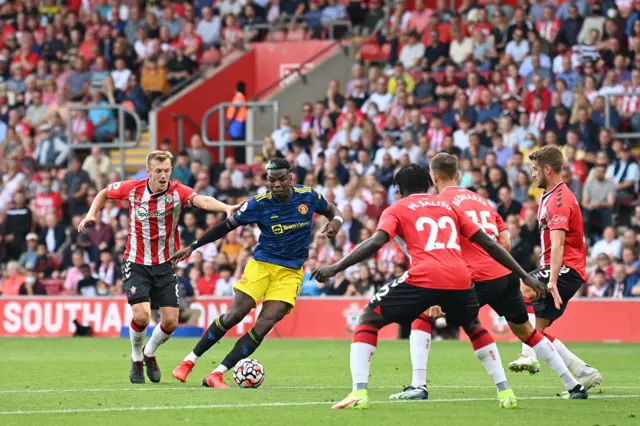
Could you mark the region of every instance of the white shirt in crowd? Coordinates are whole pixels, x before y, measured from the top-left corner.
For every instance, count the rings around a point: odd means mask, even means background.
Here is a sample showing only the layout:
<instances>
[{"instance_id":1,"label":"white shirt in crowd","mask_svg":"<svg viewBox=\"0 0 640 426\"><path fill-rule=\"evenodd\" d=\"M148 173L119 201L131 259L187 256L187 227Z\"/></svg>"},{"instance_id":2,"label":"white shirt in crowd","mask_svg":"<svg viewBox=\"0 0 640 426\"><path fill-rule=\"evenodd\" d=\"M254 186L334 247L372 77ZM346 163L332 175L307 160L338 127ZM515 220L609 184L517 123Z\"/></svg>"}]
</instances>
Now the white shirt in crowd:
<instances>
[{"instance_id":1,"label":"white shirt in crowd","mask_svg":"<svg viewBox=\"0 0 640 426\"><path fill-rule=\"evenodd\" d=\"M366 205L362 199L356 198L349 199L345 198L336 205L340 211L344 211L344 209L347 205L351 205L355 218L363 215L366 209Z\"/></svg>"},{"instance_id":2,"label":"white shirt in crowd","mask_svg":"<svg viewBox=\"0 0 640 426\"><path fill-rule=\"evenodd\" d=\"M470 145L469 139L471 134L471 130L465 133L463 129L458 129L460 130L457 130L453 133L454 145L460 149L463 150L469 147Z\"/></svg>"},{"instance_id":3,"label":"white shirt in crowd","mask_svg":"<svg viewBox=\"0 0 640 426\"><path fill-rule=\"evenodd\" d=\"M420 152L420 151L419 147L415 145L411 145L409 148L405 147L401 148L400 153L400 157L406 154L408 155L411 162L413 163L417 163Z\"/></svg>"},{"instance_id":4,"label":"white shirt in crowd","mask_svg":"<svg viewBox=\"0 0 640 426\"><path fill-rule=\"evenodd\" d=\"M274 141L276 148L284 154L289 151L288 145L291 140L291 130L288 126L284 126L277 129L273 132L271 136Z\"/></svg>"},{"instance_id":5,"label":"white shirt in crowd","mask_svg":"<svg viewBox=\"0 0 640 426\"><path fill-rule=\"evenodd\" d=\"M215 296L231 296L233 293L233 287L237 279L232 275L229 279L225 280L224 278L220 278L216 281L215 288Z\"/></svg>"},{"instance_id":6,"label":"white shirt in crowd","mask_svg":"<svg viewBox=\"0 0 640 426\"><path fill-rule=\"evenodd\" d=\"M620 258L621 255L622 245L621 241L619 239L615 239L609 243L603 239L594 244L591 250L591 255L594 259L598 257L598 255L603 254L603 253L607 255L611 258Z\"/></svg>"},{"instance_id":7,"label":"white shirt in crowd","mask_svg":"<svg viewBox=\"0 0 640 426\"><path fill-rule=\"evenodd\" d=\"M529 42L526 40L521 40L519 44L514 40L513 40L506 44L505 52L511 56L513 60L519 63L528 55L529 49Z\"/></svg>"},{"instance_id":8,"label":"white shirt in crowd","mask_svg":"<svg viewBox=\"0 0 640 426\"><path fill-rule=\"evenodd\" d=\"M400 157L400 150L397 146L393 145L388 149L383 147L378 149L374 158L373 162L375 166L382 167L383 163L384 156L388 153L391 157L393 161L397 161Z\"/></svg>"},{"instance_id":9,"label":"white shirt in crowd","mask_svg":"<svg viewBox=\"0 0 640 426\"><path fill-rule=\"evenodd\" d=\"M421 58L424 57L425 51L425 46L419 42L412 45L407 45L403 47L400 54L399 59L406 69L410 69L414 67Z\"/></svg>"},{"instance_id":10,"label":"white shirt in crowd","mask_svg":"<svg viewBox=\"0 0 640 426\"><path fill-rule=\"evenodd\" d=\"M111 72L111 76L114 82L115 88L124 91L126 88L130 77L132 73L129 69L126 68L121 71L117 69Z\"/></svg>"},{"instance_id":11,"label":"white shirt in crowd","mask_svg":"<svg viewBox=\"0 0 640 426\"><path fill-rule=\"evenodd\" d=\"M361 108L361 111L366 114L368 107L369 103L375 103L378 107L379 112L386 112L388 108L392 105L393 99L393 95L389 93L381 94L377 92L373 92Z\"/></svg>"}]
</instances>

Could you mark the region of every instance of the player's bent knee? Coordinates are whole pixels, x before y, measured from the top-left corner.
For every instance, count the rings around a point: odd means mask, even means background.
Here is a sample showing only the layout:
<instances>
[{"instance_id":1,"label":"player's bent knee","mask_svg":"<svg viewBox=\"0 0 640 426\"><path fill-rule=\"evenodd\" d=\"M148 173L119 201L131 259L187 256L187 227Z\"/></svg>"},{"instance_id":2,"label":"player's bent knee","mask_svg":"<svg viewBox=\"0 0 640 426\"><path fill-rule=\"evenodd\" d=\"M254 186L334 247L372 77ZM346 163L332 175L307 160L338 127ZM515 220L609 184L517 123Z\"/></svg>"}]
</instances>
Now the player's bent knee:
<instances>
[{"instance_id":1,"label":"player's bent knee","mask_svg":"<svg viewBox=\"0 0 640 426\"><path fill-rule=\"evenodd\" d=\"M509 325L511 330L517 338L523 342L529 338L531 334L534 330L531 324L528 321L520 324L511 323L510 321Z\"/></svg>"},{"instance_id":2,"label":"player's bent knee","mask_svg":"<svg viewBox=\"0 0 640 426\"><path fill-rule=\"evenodd\" d=\"M481 327L481 323L477 317L476 318L469 322L469 323L462 326L463 330L465 334L470 335L471 332Z\"/></svg>"},{"instance_id":3,"label":"player's bent knee","mask_svg":"<svg viewBox=\"0 0 640 426\"><path fill-rule=\"evenodd\" d=\"M173 332L178 326L179 322L177 317L173 318L162 319L161 323L164 330L168 332Z\"/></svg>"},{"instance_id":4,"label":"player's bent knee","mask_svg":"<svg viewBox=\"0 0 640 426\"><path fill-rule=\"evenodd\" d=\"M268 334L279 320L272 318L259 318L256 322L253 328L256 332L262 336L264 336Z\"/></svg>"},{"instance_id":5,"label":"player's bent knee","mask_svg":"<svg viewBox=\"0 0 640 426\"><path fill-rule=\"evenodd\" d=\"M386 325L386 322L383 317L379 314L375 312L368 306L366 306L359 318L358 325L367 325L379 329Z\"/></svg>"},{"instance_id":6,"label":"player's bent knee","mask_svg":"<svg viewBox=\"0 0 640 426\"><path fill-rule=\"evenodd\" d=\"M149 324L151 317L151 312L147 310L142 306L132 305L133 316L132 318L135 323L141 326L146 326Z\"/></svg>"}]
</instances>

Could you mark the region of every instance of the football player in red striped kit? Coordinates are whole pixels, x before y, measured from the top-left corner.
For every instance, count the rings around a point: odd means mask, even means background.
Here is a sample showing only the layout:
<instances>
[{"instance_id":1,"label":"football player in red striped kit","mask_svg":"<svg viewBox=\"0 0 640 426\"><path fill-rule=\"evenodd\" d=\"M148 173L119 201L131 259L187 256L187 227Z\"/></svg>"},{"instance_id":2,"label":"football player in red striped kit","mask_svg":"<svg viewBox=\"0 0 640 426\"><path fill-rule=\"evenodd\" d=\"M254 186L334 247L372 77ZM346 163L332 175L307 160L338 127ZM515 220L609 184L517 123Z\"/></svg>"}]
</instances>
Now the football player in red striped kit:
<instances>
[{"instance_id":1,"label":"football player in red striped kit","mask_svg":"<svg viewBox=\"0 0 640 426\"><path fill-rule=\"evenodd\" d=\"M170 182L173 155L167 151L153 151L146 157L146 170L149 178L141 180L131 180L113 183L98 193L85 217L79 225L78 232L86 232L86 226L93 224L108 199L125 200L129 202L130 225L122 269L124 288L133 312L133 318L130 325L130 333L132 348L130 379L132 383L144 383L143 362L146 366L147 375L153 383L160 382L161 374L155 356L156 349L169 339L178 324L179 307L179 295L177 278L169 259L179 248L180 240L178 228L179 219L184 207L194 206L208 211L225 213L230 217L241 205L230 206L211 197L199 195L191 188L177 182ZM155 328L149 341L143 346L146 329L151 317L151 309L160 309L161 322Z\"/></svg>"},{"instance_id":2,"label":"football player in red striped kit","mask_svg":"<svg viewBox=\"0 0 640 426\"><path fill-rule=\"evenodd\" d=\"M540 268L529 274L547 284L550 296L540 297L522 284L521 288L531 324L541 333L563 314L569 301L587 280L586 275L586 247L581 209L576 198L563 181L560 174L564 159L561 151L553 146L546 146L529 155L532 168L532 177L545 192L541 199L538 211L538 218L541 240ZM575 374L578 381L588 389L600 384L602 380L601 374L567 349L561 341L545 333L565 363ZM523 344L523 354L508 366L513 371L528 371L532 374L538 373L540 367L535 354L529 347Z\"/></svg>"}]
</instances>

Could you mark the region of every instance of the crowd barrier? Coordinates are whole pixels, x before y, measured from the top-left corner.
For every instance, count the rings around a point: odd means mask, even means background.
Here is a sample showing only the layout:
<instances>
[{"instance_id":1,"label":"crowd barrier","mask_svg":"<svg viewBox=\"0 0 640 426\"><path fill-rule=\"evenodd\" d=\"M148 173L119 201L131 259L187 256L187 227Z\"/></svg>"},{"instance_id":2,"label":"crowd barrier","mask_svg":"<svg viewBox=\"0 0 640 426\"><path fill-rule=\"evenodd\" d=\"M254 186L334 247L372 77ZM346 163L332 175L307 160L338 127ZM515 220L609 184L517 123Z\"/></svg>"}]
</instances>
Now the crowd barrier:
<instances>
[{"instance_id":1,"label":"crowd barrier","mask_svg":"<svg viewBox=\"0 0 640 426\"><path fill-rule=\"evenodd\" d=\"M75 330L74 319L78 320L80 324L92 327L95 336L106 337L119 337L123 327L127 327L131 319L131 311L123 298L115 297L93 298L69 297L43 297L39 298L19 297L0 297L0 337L57 337L72 336ZM640 342L640 300L594 300L578 299L571 302L563 318L551 327L550 333L566 341L619 342ZM346 339L350 338L356 325L359 313L369 300L365 298L300 298L295 309L280 323L274 328L269 337L274 338L305 338ZM228 310L233 302L231 298L209 298L201 297L191 307L202 311L198 326L205 328L214 319ZM486 307L481 310L480 320L497 340L515 340L503 318L498 317L490 308ZM229 336L241 336L252 326L260 310L260 305L230 332ZM380 337L386 339L398 338L398 326L390 326L382 330Z\"/></svg>"}]
</instances>

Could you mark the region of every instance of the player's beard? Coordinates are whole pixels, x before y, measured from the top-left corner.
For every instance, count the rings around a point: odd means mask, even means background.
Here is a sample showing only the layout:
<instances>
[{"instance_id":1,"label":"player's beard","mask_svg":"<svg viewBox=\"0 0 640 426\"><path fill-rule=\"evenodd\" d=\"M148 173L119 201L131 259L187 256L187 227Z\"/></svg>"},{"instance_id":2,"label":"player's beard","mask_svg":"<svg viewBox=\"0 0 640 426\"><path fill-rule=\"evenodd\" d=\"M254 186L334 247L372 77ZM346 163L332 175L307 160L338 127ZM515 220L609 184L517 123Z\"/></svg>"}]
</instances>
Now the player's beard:
<instances>
[{"instance_id":1,"label":"player's beard","mask_svg":"<svg viewBox=\"0 0 640 426\"><path fill-rule=\"evenodd\" d=\"M543 174L538 180L538 187L544 189L546 189L547 185L547 180Z\"/></svg>"}]
</instances>

